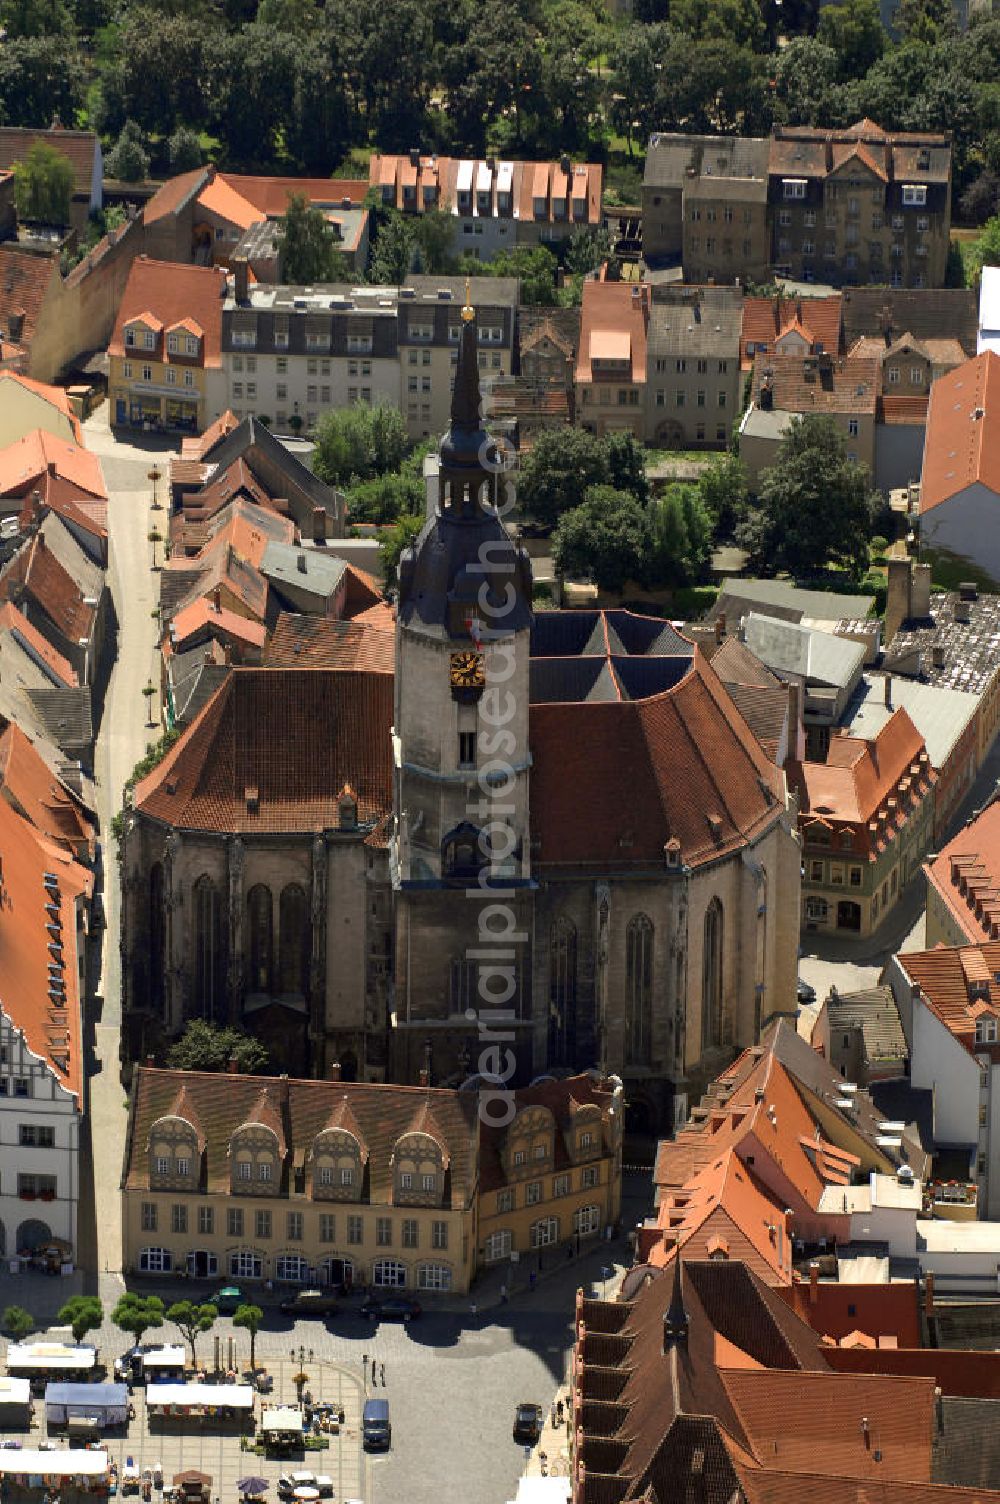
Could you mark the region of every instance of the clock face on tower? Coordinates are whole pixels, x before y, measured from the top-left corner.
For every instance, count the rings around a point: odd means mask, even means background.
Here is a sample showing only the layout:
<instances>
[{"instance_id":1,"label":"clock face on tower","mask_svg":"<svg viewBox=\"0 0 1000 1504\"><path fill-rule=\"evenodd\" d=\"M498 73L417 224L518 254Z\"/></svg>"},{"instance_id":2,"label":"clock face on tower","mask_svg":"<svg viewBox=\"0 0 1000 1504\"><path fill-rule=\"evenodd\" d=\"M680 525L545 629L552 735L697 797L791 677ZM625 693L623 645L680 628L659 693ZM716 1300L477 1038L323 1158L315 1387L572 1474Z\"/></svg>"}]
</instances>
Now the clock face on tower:
<instances>
[{"instance_id":1,"label":"clock face on tower","mask_svg":"<svg viewBox=\"0 0 1000 1504\"><path fill-rule=\"evenodd\" d=\"M450 684L453 689L481 689L485 683L483 654L473 651L459 651L450 654Z\"/></svg>"}]
</instances>

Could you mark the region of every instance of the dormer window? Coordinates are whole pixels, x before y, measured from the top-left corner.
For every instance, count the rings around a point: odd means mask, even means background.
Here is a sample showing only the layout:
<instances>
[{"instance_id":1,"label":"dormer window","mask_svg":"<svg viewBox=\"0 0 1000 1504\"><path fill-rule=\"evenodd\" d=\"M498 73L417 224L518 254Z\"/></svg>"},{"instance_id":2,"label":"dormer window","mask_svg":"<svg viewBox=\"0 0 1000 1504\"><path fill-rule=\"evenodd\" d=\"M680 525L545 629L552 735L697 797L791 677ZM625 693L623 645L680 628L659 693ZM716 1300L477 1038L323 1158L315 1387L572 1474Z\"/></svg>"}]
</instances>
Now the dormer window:
<instances>
[{"instance_id":1,"label":"dormer window","mask_svg":"<svg viewBox=\"0 0 1000 1504\"><path fill-rule=\"evenodd\" d=\"M272 1165L266 1160L258 1163L258 1178L263 1182L270 1182L272 1178Z\"/></svg>"},{"instance_id":2,"label":"dormer window","mask_svg":"<svg viewBox=\"0 0 1000 1504\"><path fill-rule=\"evenodd\" d=\"M127 347L133 347L137 344L136 337L136 331L132 328L127 328L125 331L124 342Z\"/></svg>"},{"instance_id":3,"label":"dormer window","mask_svg":"<svg viewBox=\"0 0 1000 1504\"><path fill-rule=\"evenodd\" d=\"M174 354L178 353L180 347L178 334L170 333L167 338L167 346L168 352Z\"/></svg>"},{"instance_id":4,"label":"dormer window","mask_svg":"<svg viewBox=\"0 0 1000 1504\"><path fill-rule=\"evenodd\" d=\"M542 1143L534 1146L533 1154L536 1160L541 1160L545 1158L547 1153L547 1149L546 1144Z\"/></svg>"},{"instance_id":5,"label":"dormer window","mask_svg":"<svg viewBox=\"0 0 1000 1504\"><path fill-rule=\"evenodd\" d=\"M156 337L153 331L145 330L143 336L143 344L145 349L150 350L154 350L156 346Z\"/></svg>"},{"instance_id":6,"label":"dormer window","mask_svg":"<svg viewBox=\"0 0 1000 1504\"><path fill-rule=\"evenodd\" d=\"M197 337L189 334L185 339L185 350L187 355L196 357L199 353L200 343Z\"/></svg>"},{"instance_id":7,"label":"dormer window","mask_svg":"<svg viewBox=\"0 0 1000 1504\"><path fill-rule=\"evenodd\" d=\"M579 1140L579 1149L584 1150L589 1149L593 1144L593 1134L588 1131L581 1134Z\"/></svg>"},{"instance_id":8,"label":"dormer window","mask_svg":"<svg viewBox=\"0 0 1000 1504\"><path fill-rule=\"evenodd\" d=\"M237 1162L237 1180L244 1182L250 1182L252 1175L252 1164L250 1160L242 1159Z\"/></svg>"},{"instance_id":9,"label":"dormer window","mask_svg":"<svg viewBox=\"0 0 1000 1504\"><path fill-rule=\"evenodd\" d=\"M341 1185L344 1187L349 1187L353 1185L354 1181L354 1171L350 1168L341 1168Z\"/></svg>"},{"instance_id":10,"label":"dormer window","mask_svg":"<svg viewBox=\"0 0 1000 1504\"><path fill-rule=\"evenodd\" d=\"M997 1019L991 1015L984 1015L976 1020L976 1044L997 1042Z\"/></svg>"},{"instance_id":11,"label":"dormer window","mask_svg":"<svg viewBox=\"0 0 1000 1504\"><path fill-rule=\"evenodd\" d=\"M190 1159L178 1157L176 1161L176 1174L180 1177L187 1177L190 1173Z\"/></svg>"}]
</instances>

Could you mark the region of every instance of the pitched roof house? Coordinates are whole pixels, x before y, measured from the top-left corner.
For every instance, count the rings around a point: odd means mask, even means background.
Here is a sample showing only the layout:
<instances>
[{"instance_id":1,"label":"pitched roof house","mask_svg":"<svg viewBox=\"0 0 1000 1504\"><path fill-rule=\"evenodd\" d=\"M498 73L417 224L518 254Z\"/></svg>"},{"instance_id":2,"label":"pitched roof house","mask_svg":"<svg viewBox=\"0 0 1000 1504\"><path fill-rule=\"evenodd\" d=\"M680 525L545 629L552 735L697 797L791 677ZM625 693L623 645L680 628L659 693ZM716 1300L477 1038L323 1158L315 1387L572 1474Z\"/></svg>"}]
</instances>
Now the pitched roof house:
<instances>
[{"instance_id":1,"label":"pitched roof house","mask_svg":"<svg viewBox=\"0 0 1000 1504\"><path fill-rule=\"evenodd\" d=\"M932 388L928 412L919 505L921 545L932 553L943 552L969 570L971 577L1000 587L1000 549L995 522L1000 501L1000 355L989 349L941 377Z\"/></svg>"}]
</instances>

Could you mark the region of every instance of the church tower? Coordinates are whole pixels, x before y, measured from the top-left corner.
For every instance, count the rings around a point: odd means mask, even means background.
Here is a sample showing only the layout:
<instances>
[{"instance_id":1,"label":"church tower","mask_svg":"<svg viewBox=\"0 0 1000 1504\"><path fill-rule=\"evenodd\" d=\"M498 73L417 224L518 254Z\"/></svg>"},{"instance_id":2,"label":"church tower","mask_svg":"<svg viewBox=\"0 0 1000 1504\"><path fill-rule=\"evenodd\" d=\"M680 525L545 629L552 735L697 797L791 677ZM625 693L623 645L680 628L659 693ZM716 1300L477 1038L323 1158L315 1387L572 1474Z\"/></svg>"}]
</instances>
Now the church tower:
<instances>
[{"instance_id":1,"label":"church tower","mask_svg":"<svg viewBox=\"0 0 1000 1504\"><path fill-rule=\"evenodd\" d=\"M412 1079L423 1063L428 1031L442 1031L434 1043L435 1080L462 1074L468 1056L475 1071L476 1012L492 1002L480 996L490 957L483 955L481 918L494 890L501 889L522 933L530 883L528 778L529 668L532 588L530 562L501 521L510 480L500 450L483 425L475 317L467 294L461 325L449 431L440 445L437 502L417 540L400 561L394 718L395 824L391 856L396 902L395 1030L397 1079ZM527 938L515 948L513 992L502 1006L530 1016L530 961Z\"/></svg>"}]
</instances>

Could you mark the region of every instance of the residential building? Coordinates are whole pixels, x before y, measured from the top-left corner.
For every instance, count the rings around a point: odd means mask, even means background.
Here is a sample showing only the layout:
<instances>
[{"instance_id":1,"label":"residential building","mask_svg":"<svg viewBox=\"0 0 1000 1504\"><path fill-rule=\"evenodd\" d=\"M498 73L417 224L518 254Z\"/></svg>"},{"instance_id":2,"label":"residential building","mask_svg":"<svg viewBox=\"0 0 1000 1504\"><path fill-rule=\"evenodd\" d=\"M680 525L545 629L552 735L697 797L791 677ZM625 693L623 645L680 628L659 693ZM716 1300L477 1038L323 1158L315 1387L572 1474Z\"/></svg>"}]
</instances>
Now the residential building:
<instances>
[{"instance_id":1,"label":"residential building","mask_svg":"<svg viewBox=\"0 0 1000 1504\"><path fill-rule=\"evenodd\" d=\"M770 240L767 213L767 182L769 143L763 138L697 136L656 132L648 142L642 192L643 258L652 265L681 265L686 281L731 283L747 279L767 281L770 258Z\"/></svg>"},{"instance_id":2,"label":"residential building","mask_svg":"<svg viewBox=\"0 0 1000 1504\"><path fill-rule=\"evenodd\" d=\"M924 866L927 885L926 942L929 949L937 945L960 946L1000 939L1000 804L994 795Z\"/></svg>"},{"instance_id":3,"label":"residential building","mask_svg":"<svg viewBox=\"0 0 1000 1504\"><path fill-rule=\"evenodd\" d=\"M57 514L49 513L42 525L28 538L0 574L0 599L13 605L49 643L56 654L71 665L79 684L92 689L101 678L111 605L103 570L80 546Z\"/></svg>"},{"instance_id":4,"label":"residential building","mask_svg":"<svg viewBox=\"0 0 1000 1504\"><path fill-rule=\"evenodd\" d=\"M787 684L770 670L736 637L725 637L720 633L715 644L706 643L704 650L714 670L769 758L782 768L789 759L801 759L804 755L805 742L801 714L802 697L798 685Z\"/></svg>"},{"instance_id":5,"label":"residential building","mask_svg":"<svg viewBox=\"0 0 1000 1504\"><path fill-rule=\"evenodd\" d=\"M838 358L833 354L787 354L755 355L751 401L739 425L740 456L753 486L762 470L774 464L780 444L795 418L818 413L832 418L843 437L847 455L874 475L876 418L879 395L879 368L877 360L866 358Z\"/></svg>"},{"instance_id":6,"label":"residential building","mask_svg":"<svg viewBox=\"0 0 1000 1504\"><path fill-rule=\"evenodd\" d=\"M649 289L646 285L620 282L585 281L583 285L580 339L575 372L576 413L581 427L601 437L613 431L627 431L640 440L646 432L647 346L650 311Z\"/></svg>"},{"instance_id":7,"label":"residential building","mask_svg":"<svg viewBox=\"0 0 1000 1504\"><path fill-rule=\"evenodd\" d=\"M84 1085L83 996L86 952L86 909L93 878L65 849L33 826L8 796L0 798L0 845L3 855L0 937L4 961L0 1000L0 1140L3 1146L3 1172L0 1184L0 1248L8 1261L25 1252L39 1255L46 1264L73 1263L78 1255L78 1211L80 1195L80 1127L85 1108ZM38 784L37 759L22 747L16 750L31 783Z\"/></svg>"},{"instance_id":8,"label":"residential building","mask_svg":"<svg viewBox=\"0 0 1000 1504\"><path fill-rule=\"evenodd\" d=\"M951 144L949 135L887 132L867 118L842 131L776 125L771 137L768 166L768 196L771 213L771 259L778 274L798 280L852 284L885 282L894 288L937 288L944 284L950 234Z\"/></svg>"},{"instance_id":9,"label":"residential building","mask_svg":"<svg viewBox=\"0 0 1000 1504\"><path fill-rule=\"evenodd\" d=\"M956 338L967 357L977 354L977 302L974 290L945 288L919 289L878 286L873 287L845 287L841 293L843 332L846 347L850 348L859 338L873 336L881 338L887 346L905 333L920 341Z\"/></svg>"},{"instance_id":10,"label":"residential building","mask_svg":"<svg viewBox=\"0 0 1000 1504\"><path fill-rule=\"evenodd\" d=\"M1000 411L1000 355L988 349L940 379L931 390L920 489L919 514L920 546L928 557L967 571L969 578L993 588L1000 586L1000 545L996 541L993 523L1000 500L1000 441L997 437L997 416Z\"/></svg>"},{"instance_id":11,"label":"residential building","mask_svg":"<svg viewBox=\"0 0 1000 1504\"><path fill-rule=\"evenodd\" d=\"M786 580L741 577L723 580L719 594L704 623L714 639L717 623L721 620L723 630L737 631L741 622L750 612L852 635L866 632L874 609L875 597L870 595L846 595L825 591L803 589Z\"/></svg>"},{"instance_id":12,"label":"residential building","mask_svg":"<svg viewBox=\"0 0 1000 1504\"><path fill-rule=\"evenodd\" d=\"M242 286L246 270L236 263L234 291L224 304L222 342L226 403L238 418L263 414L272 418L278 431L312 429L322 412L332 408L384 402L402 410L414 439L445 431L460 327L459 308L464 284L460 278L411 277L405 289L328 287L307 289ZM508 376L512 370L518 292L515 279L477 279L480 367L485 378Z\"/></svg>"},{"instance_id":13,"label":"residential building","mask_svg":"<svg viewBox=\"0 0 1000 1504\"><path fill-rule=\"evenodd\" d=\"M169 179L153 196L143 209L144 251L150 258L162 261L230 266L236 256L246 257L257 281L280 282L277 243L290 195L300 195L323 213L334 234L338 248L361 274L367 263L369 236L368 211L363 207L368 184L356 180L247 176L219 172L212 164Z\"/></svg>"},{"instance_id":14,"label":"residential building","mask_svg":"<svg viewBox=\"0 0 1000 1504\"><path fill-rule=\"evenodd\" d=\"M69 444L82 445L82 432L78 421L73 413L66 393L63 389L32 380L25 376L8 371L0 373L0 452L39 429Z\"/></svg>"},{"instance_id":15,"label":"residential building","mask_svg":"<svg viewBox=\"0 0 1000 1504\"><path fill-rule=\"evenodd\" d=\"M744 370L752 370L755 355L796 354L802 356L837 355L841 354L841 293L819 297L789 297L779 292L773 297L745 297L742 304L741 365Z\"/></svg>"},{"instance_id":16,"label":"residential building","mask_svg":"<svg viewBox=\"0 0 1000 1504\"><path fill-rule=\"evenodd\" d=\"M983 266L980 275L977 342L976 353L991 351L1000 355L1000 268L993 266Z\"/></svg>"},{"instance_id":17,"label":"residential building","mask_svg":"<svg viewBox=\"0 0 1000 1504\"><path fill-rule=\"evenodd\" d=\"M326 616L311 616L281 612L267 647L266 664L273 668L306 667L315 668L368 669L393 673L395 664L395 617L391 607L379 604L351 620L339 620Z\"/></svg>"},{"instance_id":18,"label":"residential building","mask_svg":"<svg viewBox=\"0 0 1000 1504\"><path fill-rule=\"evenodd\" d=\"M565 155L557 162L517 162L490 158L483 160L428 156L414 150L405 155L374 153L370 161L369 186L376 191L382 204L405 213L443 212L454 218L453 252L491 261L498 251L513 249L514 245L565 240L581 229L595 230L601 225L603 169L599 164L574 163Z\"/></svg>"},{"instance_id":19,"label":"residential building","mask_svg":"<svg viewBox=\"0 0 1000 1504\"><path fill-rule=\"evenodd\" d=\"M727 446L743 397L739 357L743 303L738 289L672 287L666 284L653 289L647 334L645 437L659 447Z\"/></svg>"},{"instance_id":20,"label":"residential building","mask_svg":"<svg viewBox=\"0 0 1000 1504\"><path fill-rule=\"evenodd\" d=\"M504 1127L492 1126L476 1092L451 1089L346 1083L335 1065L328 1080L209 1075L139 1067L135 1073L122 1178L123 1268L144 1275L191 1274L281 1284L369 1285L376 1289L465 1293L481 1266L601 1234L620 1214L622 1083L579 1076L530 1088L513 1098L514 1114Z\"/></svg>"},{"instance_id":21,"label":"residential building","mask_svg":"<svg viewBox=\"0 0 1000 1504\"><path fill-rule=\"evenodd\" d=\"M883 667L895 677L903 676L975 695L978 700L976 732L976 766L977 772L995 740L1000 722L1000 668L995 645L1000 626L1000 595L983 594L971 583L954 592L930 594L931 567L909 559L889 561L886 617L887 641Z\"/></svg>"},{"instance_id":22,"label":"residential building","mask_svg":"<svg viewBox=\"0 0 1000 1504\"><path fill-rule=\"evenodd\" d=\"M860 682L865 654L864 647L860 643L833 633L751 612L741 623L744 641L752 654L784 683L798 686L801 711L806 737L806 758L822 761L826 756L831 736Z\"/></svg>"},{"instance_id":23,"label":"residential building","mask_svg":"<svg viewBox=\"0 0 1000 1504\"><path fill-rule=\"evenodd\" d=\"M580 336L580 308L554 309L518 308L515 376L491 381L489 397L491 418L501 424L511 423L516 432L516 441L522 452L530 448L536 434L540 429L572 423L575 415L574 375Z\"/></svg>"},{"instance_id":24,"label":"residential building","mask_svg":"<svg viewBox=\"0 0 1000 1504\"><path fill-rule=\"evenodd\" d=\"M21 127L0 127L0 169L7 170L24 159L33 146L41 142L68 160L73 170L70 218L71 226L81 235L87 230L89 218L103 207L103 160L100 139L95 132L71 130L55 124L50 130L38 130Z\"/></svg>"},{"instance_id":25,"label":"residential building","mask_svg":"<svg viewBox=\"0 0 1000 1504\"><path fill-rule=\"evenodd\" d=\"M789 769L789 779L799 798L799 825L803 857L802 921L807 930L833 930L869 935L883 923L920 867L932 841L935 776L922 738L904 709L898 709L870 742L842 734L832 736L825 762L806 761Z\"/></svg>"},{"instance_id":26,"label":"residential building","mask_svg":"<svg viewBox=\"0 0 1000 1504\"><path fill-rule=\"evenodd\" d=\"M909 1049L911 1084L933 1091L935 1141L940 1148L949 1148L957 1201L967 1200L966 1184L971 1182L972 1202L980 1218L996 1219L1000 1210L1000 991L996 979L1000 972L1000 943L985 942L895 955L884 973L894 991Z\"/></svg>"},{"instance_id":27,"label":"residential building","mask_svg":"<svg viewBox=\"0 0 1000 1504\"><path fill-rule=\"evenodd\" d=\"M880 1080L895 1080L905 1074L908 1061L908 1047L892 990L886 983L870 989L840 994L834 986L822 1004L813 1027L811 1042L843 1079L866 1087Z\"/></svg>"},{"instance_id":28,"label":"residential building","mask_svg":"<svg viewBox=\"0 0 1000 1504\"><path fill-rule=\"evenodd\" d=\"M877 488L885 494L917 482L923 461L928 403L932 383L965 361L963 347L955 337L938 337L918 339L909 332L889 338L882 336L863 336L858 338L848 352L852 359L873 358L877 360L881 375L876 427L873 477Z\"/></svg>"},{"instance_id":29,"label":"residential building","mask_svg":"<svg viewBox=\"0 0 1000 1504\"><path fill-rule=\"evenodd\" d=\"M109 404L114 425L191 432L200 431L225 408L220 351L225 274L218 268L158 263L141 256L132 265L110 343Z\"/></svg>"},{"instance_id":30,"label":"residential building","mask_svg":"<svg viewBox=\"0 0 1000 1504\"><path fill-rule=\"evenodd\" d=\"M889 674L864 674L839 721L849 735L871 741L899 707L904 707L923 739L936 777L934 835L935 844L944 839L960 805L971 788L978 768L977 745L979 702L977 695L948 686L926 683Z\"/></svg>"}]
</instances>

